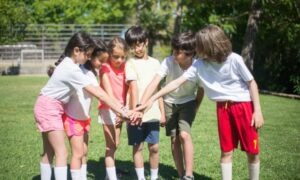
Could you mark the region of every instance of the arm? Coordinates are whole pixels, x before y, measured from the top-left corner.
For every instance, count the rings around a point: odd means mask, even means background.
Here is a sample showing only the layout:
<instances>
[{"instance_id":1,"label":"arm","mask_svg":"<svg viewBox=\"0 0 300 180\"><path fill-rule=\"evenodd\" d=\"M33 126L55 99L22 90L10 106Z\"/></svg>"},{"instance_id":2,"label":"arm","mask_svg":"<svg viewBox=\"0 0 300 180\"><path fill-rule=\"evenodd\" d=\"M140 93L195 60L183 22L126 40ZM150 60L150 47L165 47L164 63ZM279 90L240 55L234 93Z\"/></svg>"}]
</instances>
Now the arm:
<instances>
[{"instance_id":1,"label":"arm","mask_svg":"<svg viewBox=\"0 0 300 180\"><path fill-rule=\"evenodd\" d=\"M133 80L129 81L129 94L130 96L129 103L130 101L129 105L129 109L134 109L137 105L138 104L139 104L138 100L139 98L139 94L138 89L137 82L136 80Z\"/></svg>"},{"instance_id":2,"label":"arm","mask_svg":"<svg viewBox=\"0 0 300 180\"><path fill-rule=\"evenodd\" d=\"M169 83L163 88L151 97L146 103L147 104L141 104L143 105L139 107L135 110L140 111L146 111L152 106L153 102L159 98L159 97L163 96L168 93L174 91L176 89L187 80L184 76L180 76L180 77L174 80Z\"/></svg>"},{"instance_id":3,"label":"arm","mask_svg":"<svg viewBox=\"0 0 300 180\"><path fill-rule=\"evenodd\" d=\"M115 103L102 88L93 86L92 85L88 85L83 88L92 95L96 97L98 99L103 101L109 106L116 112L121 114L124 117L128 118L131 114L132 113L131 111L127 112L123 107L122 105L118 104Z\"/></svg>"},{"instance_id":4,"label":"arm","mask_svg":"<svg viewBox=\"0 0 300 180\"><path fill-rule=\"evenodd\" d=\"M197 112L203 99L204 95L204 89L201 87L199 87L197 91L196 100L196 112Z\"/></svg>"},{"instance_id":5,"label":"arm","mask_svg":"<svg viewBox=\"0 0 300 180\"><path fill-rule=\"evenodd\" d=\"M264 122L264 119L261 110L260 102L259 97L258 88L256 83L255 80L252 80L248 82L250 94L251 98L253 102L254 109L251 125L252 126L256 127L254 128L259 128L263 126Z\"/></svg>"},{"instance_id":6,"label":"arm","mask_svg":"<svg viewBox=\"0 0 300 180\"><path fill-rule=\"evenodd\" d=\"M166 123L166 118L164 106L164 102L162 97L161 96L158 100L160 112L161 112L161 117L160 121L161 127L164 127Z\"/></svg>"},{"instance_id":7,"label":"arm","mask_svg":"<svg viewBox=\"0 0 300 180\"><path fill-rule=\"evenodd\" d=\"M115 98L110 82L109 78L106 73L101 73L100 76L100 80L103 90L109 95L116 104L119 104L120 103L118 99Z\"/></svg>"},{"instance_id":8,"label":"arm","mask_svg":"<svg viewBox=\"0 0 300 180\"><path fill-rule=\"evenodd\" d=\"M142 98L140 102L142 103L140 104L143 104L147 102L156 90L161 80L161 76L157 75L156 74L150 83L149 83L144 92L142 96Z\"/></svg>"}]
</instances>

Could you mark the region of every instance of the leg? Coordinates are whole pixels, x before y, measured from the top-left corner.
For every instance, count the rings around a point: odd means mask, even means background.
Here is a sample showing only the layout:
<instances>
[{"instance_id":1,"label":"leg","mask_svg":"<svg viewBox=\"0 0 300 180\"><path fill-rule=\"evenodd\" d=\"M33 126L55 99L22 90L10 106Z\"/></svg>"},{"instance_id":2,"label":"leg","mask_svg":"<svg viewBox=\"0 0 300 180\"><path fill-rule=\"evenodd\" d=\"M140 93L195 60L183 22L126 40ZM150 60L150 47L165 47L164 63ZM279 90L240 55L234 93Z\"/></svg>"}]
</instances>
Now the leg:
<instances>
[{"instance_id":1,"label":"leg","mask_svg":"<svg viewBox=\"0 0 300 180\"><path fill-rule=\"evenodd\" d=\"M133 147L133 157L135 169L138 177L138 180L145 180L144 171L144 163L142 151L143 149L143 143L139 143L141 144L135 145Z\"/></svg>"},{"instance_id":2,"label":"leg","mask_svg":"<svg viewBox=\"0 0 300 180\"><path fill-rule=\"evenodd\" d=\"M47 133L43 132L42 134L43 146L43 152L41 156L40 168L41 174L41 180L50 180L51 178L52 171L51 166L53 159L54 155L54 151L47 137Z\"/></svg>"},{"instance_id":3,"label":"leg","mask_svg":"<svg viewBox=\"0 0 300 180\"><path fill-rule=\"evenodd\" d=\"M82 180L87 180L87 162L88 146L88 142L89 138L88 133L85 133L84 136L84 154L82 159L81 170L81 176Z\"/></svg>"},{"instance_id":4,"label":"leg","mask_svg":"<svg viewBox=\"0 0 300 180\"><path fill-rule=\"evenodd\" d=\"M260 163L259 156L258 154L253 154L247 153L248 161L249 178L251 180L259 180Z\"/></svg>"},{"instance_id":5,"label":"leg","mask_svg":"<svg viewBox=\"0 0 300 180\"><path fill-rule=\"evenodd\" d=\"M149 154L149 158L151 174L151 180L156 180L158 177L159 160L159 144L148 144Z\"/></svg>"},{"instance_id":6,"label":"leg","mask_svg":"<svg viewBox=\"0 0 300 180\"><path fill-rule=\"evenodd\" d=\"M82 160L84 156L84 135L79 136L75 136L75 135L70 138L70 142L72 151L72 155L70 167L71 175L73 180L77 180L81 179L81 170Z\"/></svg>"},{"instance_id":7,"label":"leg","mask_svg":"<svg viewBox=\"0 0 300 180\"><path fill-rule=\"evenodd\" d=\"M113 180L117 178L115 164L115 152L118 144L117 144L119 140L119 132L121 131L118 131L118 136L114 125L105 125L104 123L103 128L106 143L105 160L106 171L107 177L108 179Z\"/></svg>"},{"instance_id":8,"label":"leg","mask_svg":"<svg viewBox=\"0 0 300 180\"><path fill-rule=\"evenodd\" d=\"M232 180L232 161L233 151L225 152L222 151L221 154L221 170L222 180Z\"/></svg>"},{"instance_id":9,"label":"leg","mask_svg":"<svg viewBox=\"0 0 300 180\"><path fill-rule=\"evenodd\" d=\"M193 166L194 150L191 135L188 133L184 131L181 131L180 134L180 140L182 145L183 151L184 160L185 170L185 176L193 176Z\"/></svg>"},{"instance_id":10,"label":"leg","mask_svg":"<svg viewBox=\"0 0 300 180\"><path fill-rule=\"evenodd\" d=\"M49 131L51 132L47 132L47 136L52 148L54 149L55 159L56 160L55 165L56 166L54 170L56 180L66 180L67 178L67 154L68 154L66 146L64 136L65 138L65 132L63 131Z\"/></svg>"},{"instance_id":11,"label":"leg","mask_svg":"<svg viewBox=\"0 0 300 180\"><path fill-rule=\"evenodd\" d=\"M181 143L179 137L180 136L172 136L171 139L171 147L173 159L179 176L180 177L184 176L184 171L183 160L183 156L182 152Z\"/></svg>"}]
</instances>

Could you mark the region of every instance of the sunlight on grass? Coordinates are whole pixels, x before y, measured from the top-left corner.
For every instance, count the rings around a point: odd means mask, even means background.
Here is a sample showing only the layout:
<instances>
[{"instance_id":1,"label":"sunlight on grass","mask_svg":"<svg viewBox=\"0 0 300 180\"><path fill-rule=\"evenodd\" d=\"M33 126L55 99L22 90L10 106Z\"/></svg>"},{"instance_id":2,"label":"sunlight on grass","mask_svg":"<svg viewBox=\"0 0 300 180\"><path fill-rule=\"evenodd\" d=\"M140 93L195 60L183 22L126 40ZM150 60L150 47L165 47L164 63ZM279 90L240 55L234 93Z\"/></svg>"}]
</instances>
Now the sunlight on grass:
<instances>
[{"instance_id":1,"label":"sunlight on grass","mask_svg":"<svg viewBox=\"0 0 300 180\"><path fill-rule=\"evenodd\" d=\"M40 134L37 132L33 116L33 106L41 88L46 82L48 78L35 76L31 77L5 76L0 76L0 119L1 123L0 140L1 144L0 153L0 179L39 179L39 160L42 146L41 141ZM261 162L261 180L292 179L300 179L300 138L299 134L300 126L300 101L296 100L265 95L261 95L261 100L262 108L265 119L265 126L259 130L260 134ZM215 104L205 98L201 106L193 125L192 132L195 151L194 170L195 179L220 179L219 163L220 151L217 130L217 123L215 113ZM105 145L102 128L97 122L97 102L94 100L92 115L92 128L90 133L89 152L88 171L90 179L103 179L105 175L104 164L104 158ZM161 128L160 139L160 173L161 179L173 179L177 178L177 174L172 157L170 149L170 140L165 135L165 130ZM117 167L129 170L131 175L122 177L122 179L135 179L136 177L132 161L132 148L127 145L126 125L124 123L122 134L121 145L117 152ZM248 179L247 161L244 153L237 149L234 154L233 171L233 179ZM145 174L149 176L148 154L146 144L144 150L144 157L146 164Z\"/></svg>"}]
</instances>

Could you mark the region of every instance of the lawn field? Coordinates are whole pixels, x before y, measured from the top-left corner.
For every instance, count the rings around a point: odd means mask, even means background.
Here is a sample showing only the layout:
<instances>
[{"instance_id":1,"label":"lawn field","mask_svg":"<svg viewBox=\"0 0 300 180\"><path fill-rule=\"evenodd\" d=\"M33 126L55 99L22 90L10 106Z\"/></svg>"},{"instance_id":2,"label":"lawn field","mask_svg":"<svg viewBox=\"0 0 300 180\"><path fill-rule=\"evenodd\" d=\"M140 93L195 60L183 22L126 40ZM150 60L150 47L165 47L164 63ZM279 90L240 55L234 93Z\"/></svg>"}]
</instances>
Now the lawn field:
<instances>
[{"instance_id":1,"label":"lawn field","mask_svg":"<svg viewBox=\"0 0 300 180\"><path fill-rule=\"evenodd\" d=\"M0 180L39 179L39 166L40 154L42 151L42 143L40 134L37 130L33 116L33 107L40 90L45 84L48 78L45 76L0 76ZM260 95L262 109L265 119L265 124L263 128L259 130L260 136L260 145L261 171L260 178L263 180L288 180L300 179L300 100L291 99L267 95ZM217 131L217 125L215 113L215 104L204 97L203 102L198 112L192 128L192 135L195 148L194 171L195 180L202 179L220 179L219 161L220 153ZM97 102L94 101L92 113L92 126L90 134L89 150L88 173L89 179L97 179L101 180L105 178L104 157L105 145L102 128L97 122ZM165 135L165 129L161 128L160 147L160 178L166 180L173 179L177 179L177 174L170 150L170 140ZM127 145L126 128L124 124L122 134L121 145L117 152L117 167L129 171L129 175L124 175L120 178L131 180L136 178L132 161L131 148ZM237 149L234 154L233 167L233 180L245 180L248 176L246 154ZM144 149L145 167L145 172L149 179L148 153L146 148Z\"/></svg>"}]
</instances>

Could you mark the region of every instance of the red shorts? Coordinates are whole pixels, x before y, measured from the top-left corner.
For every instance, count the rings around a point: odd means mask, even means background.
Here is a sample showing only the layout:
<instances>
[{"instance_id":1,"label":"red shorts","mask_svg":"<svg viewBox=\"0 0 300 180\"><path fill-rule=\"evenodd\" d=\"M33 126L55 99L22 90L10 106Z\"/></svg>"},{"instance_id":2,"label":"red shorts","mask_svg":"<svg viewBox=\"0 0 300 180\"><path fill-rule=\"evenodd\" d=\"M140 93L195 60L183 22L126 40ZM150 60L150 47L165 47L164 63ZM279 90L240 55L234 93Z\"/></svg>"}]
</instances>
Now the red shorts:
<instances>
[{"instance_id":1,"label":"red shorts","mask_svg":"<svg viewBox=\"0 0 300 180\"><path fill-rule=\"evenodd\" d=\"M89 132L90 128L90 119L84 120L77 120L72 118L65 114L64 113L62 117L65 131L68 137L77 136L81 136L85 133Z\"/></svg>"},{"instance_id":2,"label":"red shorts","mask_svg":"<svg viewBox=\"0 0 300 180\"><path fill-rule=\"evenodd\" d=\"M251 123L253 112L253 106L252 102L235 102L228 101L224 102L217 102L217 110L218 126L220 145L222 152L228 152L232 150L237 147L240 141L241 150L245 151L251 154L258 154L259 152L258 133L255 127L251 127Z\"/></svg>"}]
</instances>

